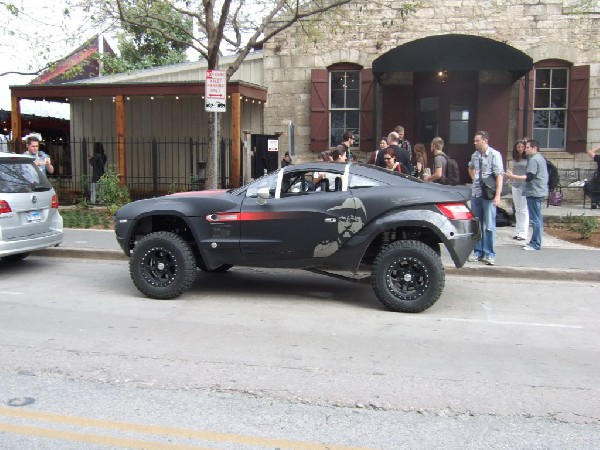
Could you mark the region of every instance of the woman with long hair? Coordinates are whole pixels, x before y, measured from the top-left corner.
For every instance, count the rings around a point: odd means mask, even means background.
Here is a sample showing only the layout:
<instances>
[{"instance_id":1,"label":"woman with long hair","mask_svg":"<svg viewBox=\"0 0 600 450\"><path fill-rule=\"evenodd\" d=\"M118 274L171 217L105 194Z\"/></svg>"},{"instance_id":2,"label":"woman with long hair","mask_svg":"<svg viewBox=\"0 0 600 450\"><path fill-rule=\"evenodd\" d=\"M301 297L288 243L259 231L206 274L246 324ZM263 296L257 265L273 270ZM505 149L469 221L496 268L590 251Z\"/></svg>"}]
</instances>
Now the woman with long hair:
<instances>
[{"instance_id":1,"label":"woman with long hair","mask_svg":"<svg viewBox=\"0 0 600 450\"><path fill-rule=\"evenodd\" d=\"M523 181L512 179L512 196L515 213L516 224L514 240L523 241L527 239L529 224L529 216L526 198L523 193L524 183ZM513 146L512 157L512 173L516 175L526 175L527 157L525 151L525 147L526 139L516 140Z\"/></svg>"},{"instance_id":2,"label":"woman with long hair","mask_svg":"<svg viewBox=\"0 0 600 450\"><path fill-rule=\"evenodd\" d=\"M414 164L415 170L414 175L416 178L423 179L424 177L425 170L428 166L427 165L427 156L425 147L423 143L418 143L413 146L414 156Z\"/></svg>"}]
</instances>

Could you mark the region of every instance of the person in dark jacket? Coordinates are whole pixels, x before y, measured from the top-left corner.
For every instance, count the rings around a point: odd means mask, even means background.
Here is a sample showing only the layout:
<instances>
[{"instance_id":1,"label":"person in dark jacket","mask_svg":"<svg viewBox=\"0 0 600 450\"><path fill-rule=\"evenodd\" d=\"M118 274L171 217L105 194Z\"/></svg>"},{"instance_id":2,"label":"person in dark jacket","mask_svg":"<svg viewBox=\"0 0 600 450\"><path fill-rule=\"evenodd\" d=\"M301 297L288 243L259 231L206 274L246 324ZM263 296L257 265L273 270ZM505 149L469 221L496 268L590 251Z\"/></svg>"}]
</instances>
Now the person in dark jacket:
<instances>
[{"instance_id":1,"label":"person in dark jacket","mask_svg":"<svg viewBox=\"0 0 600 450\"><path fill-rule=\"evenodd\" d=\"M93 154L89 158L90 165L92 166L92 176L90 190L90 204L96 204L97 200L96 196L97 192L97 184L100 179L105 173L106 156L103 148L103 144L99 142L95 142L93 148Z\"/></svg>"}]
</instances>

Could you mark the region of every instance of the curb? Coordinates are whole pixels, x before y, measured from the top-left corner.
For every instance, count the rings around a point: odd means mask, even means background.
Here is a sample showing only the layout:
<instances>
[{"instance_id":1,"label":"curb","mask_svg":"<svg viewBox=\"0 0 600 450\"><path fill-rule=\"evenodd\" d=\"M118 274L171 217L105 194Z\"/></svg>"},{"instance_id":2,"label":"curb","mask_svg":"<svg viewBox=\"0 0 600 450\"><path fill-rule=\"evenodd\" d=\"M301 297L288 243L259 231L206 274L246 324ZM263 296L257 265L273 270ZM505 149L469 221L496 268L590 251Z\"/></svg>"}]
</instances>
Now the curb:
<instances>
[{"instance_id":1,"label":"curb","mask_svg":"<svg viewBox=\"0 0 600 450\"><path fill-rule=\"evenodd\" d=\"M51 248L43 249L35 252L36 256L62 257L69 258L95 259L108 260L129 260L122 251L116 250L106 250L88 249L68 247L53 247Z\"/></svg>"},{"instance_id":2,"label":"curb","mask_svg":"<svg viewBox=\"0 0 600 450\"><path fill-rule=\"evenodd\" d=\"M461 276L491 277L521 279L545 280L554 281L585 281L600 282L600 270L562 269L519 267L486 266L478 267L463 267L459 269L453 266L445 266L445 270L448 275Z\"/></svg>"},{"instance_id":3,"label":"curb","mask_svg":"<svg viewBox=\"0 0 600 450\"><path fill-rule=\"evenodd\" d=\"M452 265L445 265L444 268L447 275L456 276L491 277L560 281L585 281L600 282L600 270L558 269L491 266L463 267L459 269ZM121 250L107 250L87 249L68 247L55 247L36 251L35 255L40 256L91 259L128 261L129 259Z\"/></svg>"}]
</instances>

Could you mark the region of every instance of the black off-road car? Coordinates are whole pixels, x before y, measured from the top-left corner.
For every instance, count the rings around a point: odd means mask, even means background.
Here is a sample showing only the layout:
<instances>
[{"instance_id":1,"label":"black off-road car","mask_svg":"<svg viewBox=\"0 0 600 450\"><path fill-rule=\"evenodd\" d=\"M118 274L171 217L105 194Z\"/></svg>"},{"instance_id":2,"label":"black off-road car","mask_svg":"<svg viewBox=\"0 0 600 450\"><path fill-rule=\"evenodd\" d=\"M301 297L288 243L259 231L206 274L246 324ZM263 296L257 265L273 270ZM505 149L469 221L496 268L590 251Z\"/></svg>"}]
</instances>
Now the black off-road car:
<instances>
[{"instance_id":1,"label":"black off-road car","mask_svg":"<svg viewBox=\"0 0 600 450\"><path fill-rule=\"evenodd\" d=\"M432 306L442 293L445 281L440 244L446 245L456 267L462 267L479 237L479 225L467 205L469 188L425 183L408 176L363 164L309 163L284 167L238 189L188 192L133 202L119 209L114 217L117 240L130 261L130 273L135 286L148 297L159 299L174 299L188 289L194 281L197 268L209 272L223 272L234 266L244 266L306 269L327 274L332 270L355 272L369 270L373 288L380 301L390 310L402 312L420 312Z\"/></svg>"}]
</instances>

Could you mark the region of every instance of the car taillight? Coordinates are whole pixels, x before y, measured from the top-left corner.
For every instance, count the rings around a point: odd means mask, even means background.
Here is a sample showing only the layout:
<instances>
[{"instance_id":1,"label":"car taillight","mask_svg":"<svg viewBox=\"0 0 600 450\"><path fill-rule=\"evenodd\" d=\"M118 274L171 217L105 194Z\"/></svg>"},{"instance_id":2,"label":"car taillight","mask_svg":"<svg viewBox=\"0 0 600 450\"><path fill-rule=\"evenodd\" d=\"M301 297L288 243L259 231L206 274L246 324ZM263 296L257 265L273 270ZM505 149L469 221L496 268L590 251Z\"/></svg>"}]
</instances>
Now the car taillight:
<instances>
[{"instance_id":1,"label":"car taillight","mask_svg":"<svg viewBox=\"0 0 600 450\"><path fill-rule=\"evenodd\" d=\"M53 195L51 204L51 208L58 209L59 206L58 197L55 193L55 195Z\"/></svg>"},{"instance_id":2,"label":"car taillight","mask_svg":"<svg viewBox=\"0 0 600 450\"><path fill-rule=\"evenodd\" d=\"M445 203L441 204L437 204L438 209L449 219L454 220L464 220L473 219L473 215L467 206L463 203Z\"/></svg>"},{"instance_id":3,"label":"car taillight","mask_svg":"<svg viewBox=\"0 0 600 450\"><path fill-rule=\"evenodd\" d=\"M12 212L12 208L11 210L9 203L4 200L0 200L0 214L8 213Z\"/></svg>"}]
</instances>

